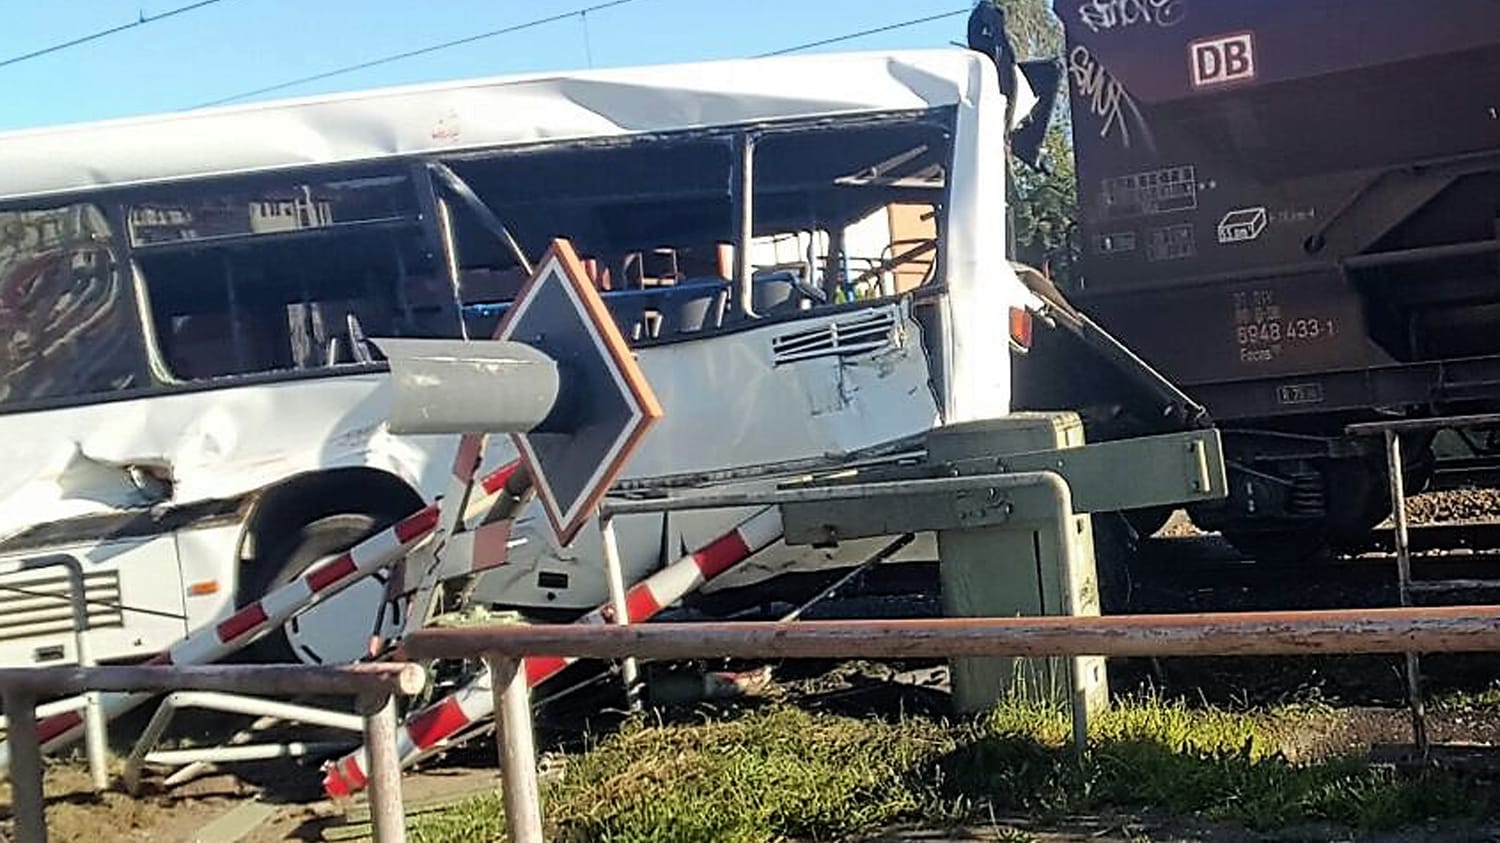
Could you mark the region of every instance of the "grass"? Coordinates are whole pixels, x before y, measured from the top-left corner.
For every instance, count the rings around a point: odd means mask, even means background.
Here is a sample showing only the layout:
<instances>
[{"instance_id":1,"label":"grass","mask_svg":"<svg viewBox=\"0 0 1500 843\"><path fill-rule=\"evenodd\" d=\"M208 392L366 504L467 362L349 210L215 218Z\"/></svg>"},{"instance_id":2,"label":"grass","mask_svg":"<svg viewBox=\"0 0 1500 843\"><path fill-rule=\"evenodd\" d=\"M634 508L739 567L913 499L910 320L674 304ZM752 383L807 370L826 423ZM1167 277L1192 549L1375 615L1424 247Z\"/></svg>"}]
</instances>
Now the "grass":
<instances>
[{"instance_id":1,"label":"grass","mask_svg":"<svg viewBox=\"0 0 1500 843\"><path fill-rule=\"evenodd\" d=\"M709 841L839 840L905 821L950 826L1001 813L1047 818L1092 811L1151 809L1268 829L1321 821L1371 830L1476 812L1475 803L1454 779L1435 773L1411 776L1346 759L1296 763L1283 754L1284 739L1312 713L1296 710L1241 713L1195 708L1151 698L1120 706L1091 725L1090 750L1080 758L1069 745L1070 723L1064 711L1036 704L1007 704L986 717L955 724L914 717L892 722L810 713L784 706L748 712L732 719L691 725L652 725L637 720L567 760L565 775L544 788L545 809L555 840L622 843ZM503 814L499 799L487 795L417 823L413 837L425 843L502 839Z\"/></svg>"},{"instance_id":2,"label":"grass","mask_svg":"<svg viewBox=\"0 0 1500 843\"><path fill-rule=\"evenodd\" d=\"M1493 712L1500 708L1500 684L1493 684L1485 688L1477 690L1451 692L1439 695L1431 702L1430 707L1436 711L1474 713Z\"/></svg>"}]
</instances>

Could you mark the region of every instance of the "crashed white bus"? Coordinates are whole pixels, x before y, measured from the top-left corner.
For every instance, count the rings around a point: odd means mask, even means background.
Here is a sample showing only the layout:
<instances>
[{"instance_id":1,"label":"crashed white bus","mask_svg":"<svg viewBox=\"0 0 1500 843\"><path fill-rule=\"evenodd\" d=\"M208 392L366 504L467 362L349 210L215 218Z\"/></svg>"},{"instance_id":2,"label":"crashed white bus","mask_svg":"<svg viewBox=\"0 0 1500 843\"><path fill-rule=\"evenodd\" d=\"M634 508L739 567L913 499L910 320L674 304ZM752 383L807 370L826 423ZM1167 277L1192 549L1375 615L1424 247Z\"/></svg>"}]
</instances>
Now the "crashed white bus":
<instances>
[{"instance_id":1,"label":"crashed white bus","mask_svg":"<svg viewBox=\"0 0 1500 843\"><path fill-rule=\"evenodd\" d=\"M775 59L478 80L0 135L0 663L27 665L72 660L71 621L61 569L15 572L14 561L67 553L85 564L94 657L121 660L155 653L442 492L457 443L448 437L399 438L388 433L389 377L369 337L487 337L524 278L522 255L537 257L553 237L568 237L585 260L666 410L624 472L628 479L857 451L950 422L1003 415L1012 409L1010 310L1034 302L1004 253L1007 134L1036 103L1021 75L977 51L951 50ZM559 548L535 503L517 518L507 564L484 575L474 599L557 617L594 607L607 596L597 527ZM349 660L363 652L383 587L372 580L303 615L265 645L269 654L317 661ZM734 524L746 513L721 511L619 520L625 578L635 580ZM859 543L819 556L777 545L746 566L751 577L857 557ZM509 444L495 443L491 465L514 458Z\"/></svg>"}]
</instances>

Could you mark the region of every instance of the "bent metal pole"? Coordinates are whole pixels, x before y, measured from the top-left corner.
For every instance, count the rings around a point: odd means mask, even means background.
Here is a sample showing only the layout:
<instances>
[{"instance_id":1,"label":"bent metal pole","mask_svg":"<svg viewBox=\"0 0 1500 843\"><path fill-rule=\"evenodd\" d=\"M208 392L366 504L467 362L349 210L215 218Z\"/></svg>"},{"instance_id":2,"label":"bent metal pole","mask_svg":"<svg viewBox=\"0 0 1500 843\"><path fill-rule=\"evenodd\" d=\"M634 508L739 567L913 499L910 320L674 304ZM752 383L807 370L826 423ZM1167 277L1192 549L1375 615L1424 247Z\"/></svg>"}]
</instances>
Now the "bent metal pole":
<instances>
[{"instance_id":1,"label":"bent metal pole","mask_svg":"<svg viewBox=\"0 0 1500 843\"><path fill-rule=\"evenodd\" d=\"M41 739L32 708L37 697L75 694L95 689L122 692L153 692L192 689L233 693L343 694L359 696L377 764L371 801L376 843L402 843L405 839L399 768L395 763L393 694L409 695L419 692L426 683L425 671L416 664L367 664L338 667L294 665L45 667L0 669L0 684L11 727L10 739L13 750L9 762L14 767L12 803L17 839L23 843L45 843L48 835L45 820ZM374 723L378 713L386 715L383 723Z\"/></svg>"}]
</instances>

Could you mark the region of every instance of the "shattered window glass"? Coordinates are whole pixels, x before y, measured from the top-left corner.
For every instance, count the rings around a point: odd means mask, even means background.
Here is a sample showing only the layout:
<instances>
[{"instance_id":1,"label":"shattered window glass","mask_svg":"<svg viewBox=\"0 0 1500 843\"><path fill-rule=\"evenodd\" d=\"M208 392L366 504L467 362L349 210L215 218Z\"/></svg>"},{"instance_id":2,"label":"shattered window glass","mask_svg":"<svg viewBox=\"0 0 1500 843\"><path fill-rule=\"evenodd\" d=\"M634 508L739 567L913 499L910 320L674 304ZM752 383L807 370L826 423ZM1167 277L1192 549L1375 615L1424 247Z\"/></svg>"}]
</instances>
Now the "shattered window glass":
<instances>
[{"instance_id":1,"label":"shattered window glass","mask_svg":"<svg viewBox=\"0 0 1500 843\"><path fill-rule=\"evenodd\" d=\"M128 283L108 247L110 232L105 216L93 205L72 205L51 209L0 212L0 405L108 394L148 384L144 345Z\"/></svg>"}]
</instances>

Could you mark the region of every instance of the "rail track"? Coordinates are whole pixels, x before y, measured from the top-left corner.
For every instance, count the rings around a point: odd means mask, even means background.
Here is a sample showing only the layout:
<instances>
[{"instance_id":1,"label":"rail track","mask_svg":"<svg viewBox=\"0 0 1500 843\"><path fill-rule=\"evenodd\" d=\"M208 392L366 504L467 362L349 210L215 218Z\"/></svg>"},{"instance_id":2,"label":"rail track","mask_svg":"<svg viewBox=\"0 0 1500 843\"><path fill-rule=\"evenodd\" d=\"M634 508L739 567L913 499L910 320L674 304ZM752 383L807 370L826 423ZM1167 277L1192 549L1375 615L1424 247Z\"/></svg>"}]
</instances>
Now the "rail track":
<instances>
[{"instance_id":1,"label":"rail track","mask_svg":"<svg viewBox=\"0 0 1500 843\"><path fill-rule=\"evenodd\" d=\"M1140 580L1160 584L1241 586L1263 584L1271 587L1293 585L1389 585L1392 590L1397 586L1392 532L1387 528L1372 532L1364 542L1335 554L1309 559L1297 564L1268 564L1249 558L1217 535L1147 539L1131 561L1132 572ZM1500 521L1419 525L1410 529L1414 581L1460 580L1473 581L1500 579ZM1496 591L1492 588L1477 588L1473 591Z\"/></svg>"}]
</instances>

